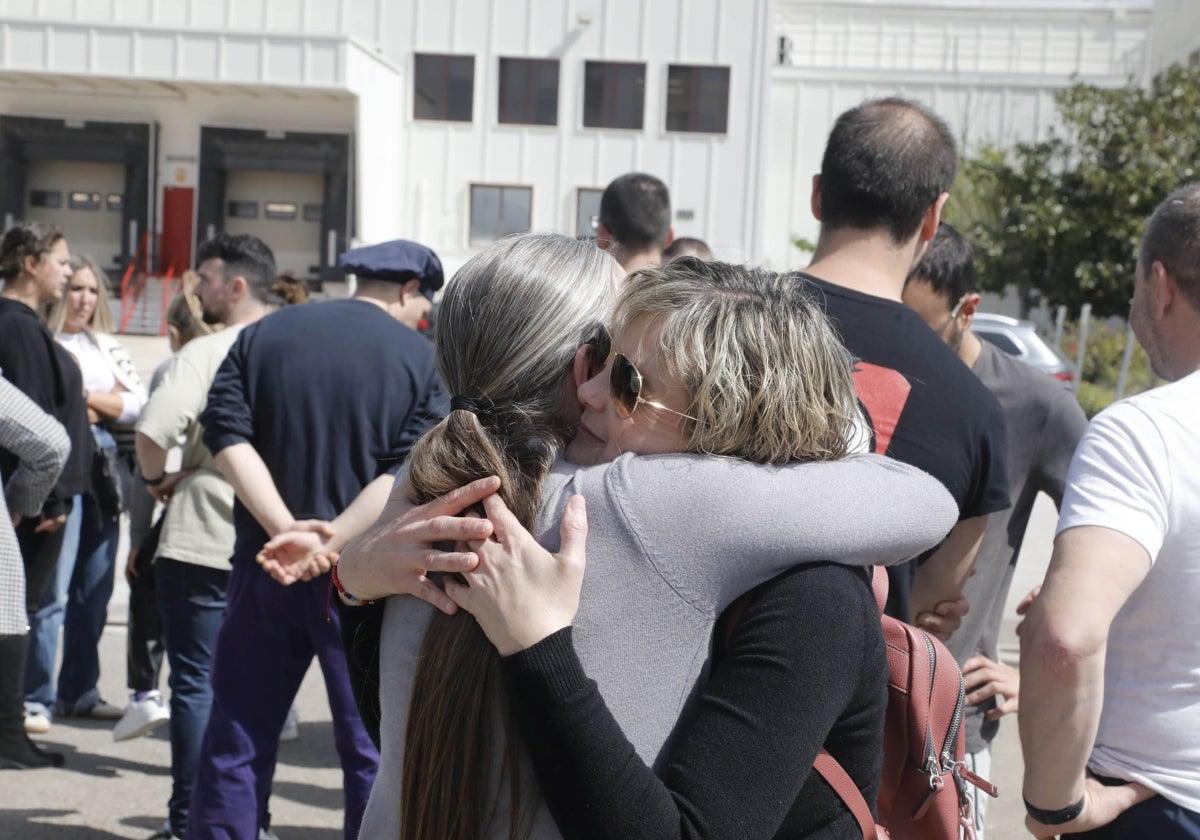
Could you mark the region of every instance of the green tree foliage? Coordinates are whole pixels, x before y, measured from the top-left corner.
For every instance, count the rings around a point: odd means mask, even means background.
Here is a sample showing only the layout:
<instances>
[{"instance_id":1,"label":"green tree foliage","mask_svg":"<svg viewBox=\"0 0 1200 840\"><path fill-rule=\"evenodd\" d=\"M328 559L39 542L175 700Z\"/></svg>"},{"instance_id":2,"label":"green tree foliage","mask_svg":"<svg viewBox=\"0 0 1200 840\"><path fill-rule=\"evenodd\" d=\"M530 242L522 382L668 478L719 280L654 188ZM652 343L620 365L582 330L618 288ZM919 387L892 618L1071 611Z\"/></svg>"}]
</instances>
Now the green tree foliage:
<instances>
[{"instance_id":1,"label":"green tree foliage","mask_svg":"<svg viewBox=\"0 0 1200 840\"><path fill-rule=\"evenodd\" d=\"M1045 141L1018 145L1006 152L986 147L964 163L946 215L970 235L977 247L982 288L998 292L1015 283L1029 303L1066 304L1073 312L1089 301L1096 316L1126 315L1132 290L1136 251L1147 217L1170 192L1200 177L1200 134L1195 125L1200 109L1200 66L1188 69L1174 66L1155 79L1148 90L1132 84L1112 90L1079 83L1055 95L1062 126Z\"/></svg>"}]
</instances>

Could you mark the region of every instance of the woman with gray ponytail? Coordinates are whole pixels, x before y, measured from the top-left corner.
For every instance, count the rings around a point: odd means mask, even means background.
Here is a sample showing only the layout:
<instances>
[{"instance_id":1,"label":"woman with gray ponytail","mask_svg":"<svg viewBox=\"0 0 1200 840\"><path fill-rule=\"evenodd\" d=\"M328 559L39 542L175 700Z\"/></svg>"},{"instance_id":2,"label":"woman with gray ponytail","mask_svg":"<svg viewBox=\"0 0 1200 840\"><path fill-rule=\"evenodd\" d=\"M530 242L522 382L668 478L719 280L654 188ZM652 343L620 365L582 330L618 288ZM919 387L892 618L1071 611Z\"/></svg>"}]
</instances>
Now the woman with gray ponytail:
<instances>
[{"instance_id":1,"label":"woman with gray ponytail","mask_svg":"<svg viewBox=\"0 0 1200 840\"><path fill-rule=\"evenodd\" d=\"M857 421L848 358L817 308L776 277L718 264L702 275L688 262L636 277L618 305L612 354L603 325L614 297L614 263L588 244L544 233L500 241L473 258L447 287L439 315L437 361L456 410L416 446L394 496L420 504L398 517L396 504L341 554L338 577L353 602L389 595L382 563L427 569L430 546L417 549L401 537L413 523L436 518L446 494L475 480L499 475L499 491L484 504L495 513L496 543L471 545L483 557L498 546L510 555L523 533L553 550L559 547L559 521L566 515L566 553L579 554L580 494L586 499L590 562L574 627L574 647L637 754L650 763L663 750L702 673L715 617L739 595L795 565L831 560L855 567L906 560L941 539L957 517L952 501L936 481L910 468L873 456L846 457ZM435 613L425 601L395 596L386 602L380 650L382 722L381 766L363 821L361 836L433 839L559 837L540 793L509 707L499 655L479 628L494 633L495 622ZM472 591L493 585L498 568L485 563L466 576ZM475 610L463 586L447 582L447 592ZM684 313L677 330L665 326L674 311ZM539 641L522 638L517 651Z\"/></svg>"}]
</instances>

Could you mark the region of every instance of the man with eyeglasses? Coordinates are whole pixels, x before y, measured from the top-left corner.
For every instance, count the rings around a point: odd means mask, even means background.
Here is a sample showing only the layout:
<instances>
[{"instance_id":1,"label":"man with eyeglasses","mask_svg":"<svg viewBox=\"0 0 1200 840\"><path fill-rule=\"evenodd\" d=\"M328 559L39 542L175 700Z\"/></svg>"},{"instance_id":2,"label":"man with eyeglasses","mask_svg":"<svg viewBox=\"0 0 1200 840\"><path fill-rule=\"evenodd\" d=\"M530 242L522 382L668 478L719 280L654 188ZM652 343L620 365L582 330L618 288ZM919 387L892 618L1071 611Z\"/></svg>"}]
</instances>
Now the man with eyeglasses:
<instances>
[{"instance_id":1,"label":"man with eyeglasses","mask_svg":"<svg viewBox=\"0 0 1200 840\"><path fill-rule=\"evenodd\" d=\"M872 450L925 470L943 483L958 503L961 518L942 545L918 561L889 569L888 614L908 622L925 612L921 625L945 639L958 623L962 586L969 575L990 514L1009 507L1004 418L998 402L944 343L900 300L907 274L934 236L958 166L954 138L943 121L922 106L899 97L866 102L840 115L831 132L819 172L813 179L812 211L822 224L812 264L797 276L813 284L844 344L856 358L855 386L873 431Z\"/></svg>"},{"instance_id":2,"label":"man with eyeglasses","mask_svg":"<svg viewBox=\"0 0 1200 840\"><path fill-rule=\"evenodd\" d=\"M970 244L950 224L943 222L928 249L908 276L902 297L995 395L1003 408L1009 434L1007 473L1014 504L1009 510L991 515L976 561L976 573L964 585L964 594L972 608L947 644L963 670L968 706L963 725L968 763L973 771L987 779L990 772L990 746L1003 715L1018 711L1019 677L1015 668L999 661L998 640L1003 611L1036 495L1044 491L1059 507L1064 493L1070 459L1088 421L1068 385L1018 360L977 337L969 330L981 298L975 289L974 255ZM972 785L977 836L982 840L988 796Z\"/></svg>"}]
</instances>

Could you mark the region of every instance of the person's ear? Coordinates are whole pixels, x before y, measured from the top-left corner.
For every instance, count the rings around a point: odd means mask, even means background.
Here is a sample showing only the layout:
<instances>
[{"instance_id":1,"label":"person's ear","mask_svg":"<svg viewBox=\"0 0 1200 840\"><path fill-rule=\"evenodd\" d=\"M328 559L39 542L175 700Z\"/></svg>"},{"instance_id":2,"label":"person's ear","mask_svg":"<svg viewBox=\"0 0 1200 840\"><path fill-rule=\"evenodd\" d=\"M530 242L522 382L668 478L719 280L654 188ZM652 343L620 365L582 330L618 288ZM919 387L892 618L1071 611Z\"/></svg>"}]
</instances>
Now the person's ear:
<instances>
[{"instance_id":1,"label":"person's ear","mask_svg":"<svg viewBox=\"0 0 1200 840\"><path fill-rule=\"evenodd\" d=\"M420 287L420 279L413 278L401 285L398 295L399 301L402 305L407 304L414 296L423 296Z\"/></svg>"},{"instance_id":2,"label":"person's ear","mask_svg":"<svg viewBox=\"0 0 1200 840\"><path fill-rule=\"evenodd\" d=\"M579 347L575 355L572 365L572 375L575 387L577 388L589 379L592 374L592 366L591 362L594 350L590 344L584 344Z\"/></svg>"},{"instance_id":3,"label":"person's ear","mask_svg":"<svg viewBox=\"0 0 1200 840\"><path fill-rule=\"evenodd\" d=\"M22 260L22 268L24 272L29 275L32 275L36 272L40 259L31 255L25 255Z\"/></svg>"},{"instance_id":4,"label":"person's ear","mask_svg":"<svg viewBox=\"0 0 1200 840\"><path fill-rule=\"evenodd\" d=\"M960 321L964 330L970 329L972 323L981 301L981 295L977 293L969 293L964 297L962 306L960 310Z\"/></svg>"},{"instance_id":5,"label":"person's ear","mask_svg":"<svg viewBox=\"0 0 1200 840\"><path fill-rule=\"evenodd\" d=\"M235 275L229 282L231 289L231 297L235 300L241 300L248 292L248 282L242 275Z\"/></svg>"},{"instance_id":6,"label":"person's ear","mask_svg":"<svg viewBox=\"0 0 1200 840\"><path fill-rule=\"evenodd\" d=\"M177 352L183 345L181 334L176 326L172 325L168 325L168 341L172 352Z\"/></svg>"},{"instance_id":7,"label":"person's ear","mask_svg":"<svg viewBox=\"0 0 1200 840\"><path fill-rule=\"evenodd\" d=\"M598 221L596 231L596 242L599 247L604 250L610 250L615 246L615 241L611 232L604 223Z\"/></svg>"},{"instance_id":8,"label":"person's ear","mask_svg":"<svg viewBox=\"0 0 1200 840\"><path fill-rule=\"evenodd\" d=\"M1176 298L1179 294L1179 287L1177 281L1160 261L1153 261L1151 268L1151 278L1152 287L1148 290L1153 292L1149 297L1152 314L1157 321L1166 317L1174 307Z\"/></svg>"},{"instance_id":9,"label":"person's ear","mask_svg":"<svg viewBox=\"0 0 1200 840\"><path fill-rule=\"evenodd\" d=\"M922 243L930 242L935 237L942 218L944 207L949 197L949 193L945 192L940 194L927 211L922 221L919 236Z\"/></svg>"},{"instance_id":10,"label":"person's ear","mask_svg":"<svg viewBox=\"0 0 1200 840\"><path fill-rule=\"evenodd\" d=\"M818 222L822 221L821 202L821 175L819 173L812 175L812 186L810 204L812 214Z\"/></svg>"},{"instance_id":11,"label":"person's ear","mask_svg":"<svg viewBox=\"0 0 1200 840\"><path fill-rule=\"evenodd\" d=\"M666 249L671 245L675 238L675 233L672 225L668 230L666 237L662 244L662 249Z\"/></svg>"}]
</instances>

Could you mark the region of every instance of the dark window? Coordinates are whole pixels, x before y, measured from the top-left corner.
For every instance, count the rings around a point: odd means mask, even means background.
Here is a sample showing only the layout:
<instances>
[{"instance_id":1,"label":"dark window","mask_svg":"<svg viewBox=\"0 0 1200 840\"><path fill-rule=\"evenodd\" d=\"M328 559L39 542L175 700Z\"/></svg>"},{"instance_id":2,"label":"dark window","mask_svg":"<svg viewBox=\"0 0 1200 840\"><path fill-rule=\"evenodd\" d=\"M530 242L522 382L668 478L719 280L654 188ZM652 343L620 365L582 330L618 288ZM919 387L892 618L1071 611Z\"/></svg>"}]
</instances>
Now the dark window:
<instances>
[{"instance_id":1,"label":"dark window","mask_svg":"<svg viewBox=\"0 0 1200 840\"><path fill-rule=\"evenodd\" d=\"M551 59L535 59L501 58L499 69L499 123L543 125L557 125L559 76L559 61Z\"/></svg>"},{"instance_id":2,"label":"dark window","mask_svg":"<svg viewBox=\"0 0 1200 840\"><path fill-rule=\"evenodd\" d=\"M59 208L62 204L62 195L60 191L37 190L32 190L30 196L30 203L33 207L54 208Z\"/></svg>"},{"instance_id":3,"label":"dark window","mask_svg":"<svg viewBox=\"0 0 1200 840\"><path fill-rule=\"evenodd\" d=\"M258 218L258 203L254 201L246 201L232 200L227 203L227 216L232 218L253 219Z\"/></svg>"},{"instance_id":4,"label":"dark window","mask_svg":"<svg viewBox=\"0 0 1200 840\"><path fill-rule=\"evenodd\" d=\"M485 245L505 236L530 230L531 220L532 188L515 186L470 185L470 235L469 242L470 246Z\"/></svg>"},{"instance_id":5,"label":"dark window","mask_svg":"<svg viewBox=\"0 0 1200 840\"><path fill-rule=\"evenodd\" d=\"M472 118L473 98L474 56L428 55L416 54L414 65L414 119L457 121L471 122Z\"/></svg>"},{"instance_id":6,"label":"dark window","mask_svg":"<svg viewBox=\"0 0 1200 840\"><path fill-rule=\"evenodd\" d=\"M667 131L719 133L726 133L727 127L730 71L728 67L713 67L670 65L668 72L666 127Z\"/></svg>"},{"instance_id":7,"label":"dark window","mask_svg":"<svg viewBox=\"0 0 1200 840\"><path fill-rule=\"evenodd\" d=\"M1002 333L984 331L977 328L972 330L981 338L993 344L1006 353L1015 356L1019 356L1023 355L1022 348L1017 345L1010 337Z\"/></svg>"},{"instance_id":8,"label":"dark window","mask_svg":"<svg viewBox=\"0 0 1200 840\"><path fill-rule=\"evenodd\" d=\"M109 193L106 197L106 201L107 209L111 211L121 211L123 208L123 194L113 193Z\"/></svg>"},{"instance_id":9,"label":"dark window","mask_svg":"<svg viewBox=\"0 0 1200 840\"><path fill-rule=\"evenodd\" d=\"M645 65L640 63L622 63L587 61L585 67L584 112L583 121L584 127L597 128L643 129L643 121L645 86Z\"/></svg>"},{"instance_id":10,"label":"dark window","mask_svg":"<svg viewBox=\"0 0 1200 840\"><path fill-rule=\"evenodd\" d=\"M323 218L323 205L318 203L308 203L303 205L303 220L307 222L321 222Z\"/></svg>"},{"instance_id":11,"label":"dark window","mask_svg":"<svg viewBox=\"0 0 1200 840\"><path fill-rule=\"evenodd\" d=\"M577 217L576 236L581 237L588 237L595 236L599 215L600 200L603 193L603 189L589 188L578 188L577 193L577 200L576 209Z\"/></svg>"}]
</instances>

